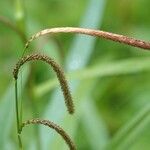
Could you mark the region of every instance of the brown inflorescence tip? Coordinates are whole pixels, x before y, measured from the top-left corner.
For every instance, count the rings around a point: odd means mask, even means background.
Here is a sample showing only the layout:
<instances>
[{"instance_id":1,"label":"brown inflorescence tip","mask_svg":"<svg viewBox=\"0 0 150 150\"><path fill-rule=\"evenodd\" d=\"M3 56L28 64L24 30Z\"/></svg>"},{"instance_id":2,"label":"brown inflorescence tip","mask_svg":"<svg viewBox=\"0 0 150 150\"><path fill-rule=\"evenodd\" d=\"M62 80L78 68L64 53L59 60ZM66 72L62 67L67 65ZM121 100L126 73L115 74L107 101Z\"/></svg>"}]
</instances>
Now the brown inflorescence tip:
<instances>
[{"instance_id":1,"label":"brown inflorescence tip","mask_svg":"<svg viewBox=\"0 0 150 150\"><path fill-rule=\"evenodd\" d=\"M59 28L55 28L45 29L40 31L35 34L27 41L26 46L27 46L34 40L44 35L50 34L51 36L51 34L64 33L75 33L88 35L102 38L110 40L116 42L123 43L127 45L129 45L135 47L141 48L143 49L150 50L150 42L145 41L137 39L122 35L113 33L100 30L90 29L86 28L70 27L57 27Z\"/></svg>"},{"instance_id":2,"label":"brown inflorescence tip","mask_svg":"<svg viewBox=\"0 0 150 150\"><path fill-rule=\"evenodd\" d=\"M68 146L69 146L70 150L76 150L75 144L73 143L69 135L60 127L54 123L50 121L46 120L36 119L30 119L32 120L28 120L22 124L22 128L26 126L26 125L35 124L39 124L47 126L53 129L59 134L60 134L65 141Z\"/></svg>"},{"instance_id":3,"label":"brown inflorescence tip","mask_svg":"<svg viewBox=\"0 0 150 150\"><path fill-rule=\"evenodd\" d=\"M13 71L13 75L15 79L16 80L17 80L20 67L24 64L29 61L33 61L40 60L44 62L45 62L51 66L56 73L58 79L60 83L61 88L63 93L66 105L68 109L68 112L71 114L75 113L74 112L74 107L72 98L71 93L69 89L69 87L63 71L59 65L51 58L45 55L35 54L30 54L32 55L25 56L20 59L17 63Z\"/></svg>"}]
</instances>

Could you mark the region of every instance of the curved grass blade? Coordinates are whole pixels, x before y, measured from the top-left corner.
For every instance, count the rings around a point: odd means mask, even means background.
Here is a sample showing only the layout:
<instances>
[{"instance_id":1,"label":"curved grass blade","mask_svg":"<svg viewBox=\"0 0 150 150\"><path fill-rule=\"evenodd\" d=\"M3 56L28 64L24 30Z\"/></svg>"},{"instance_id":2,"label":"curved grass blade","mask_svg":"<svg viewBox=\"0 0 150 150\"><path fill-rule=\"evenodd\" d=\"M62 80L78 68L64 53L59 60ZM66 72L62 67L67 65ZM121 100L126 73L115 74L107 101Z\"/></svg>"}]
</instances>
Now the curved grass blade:
<instances>
[{"instance_id":1,"label":"curved grass blade","mask_svg":"<svg viewBox=\"0 0 150 150\"><path fill-rule=\"evenodd\" d=\"M104 148L108 143L108 133L105 125L104 122L101 117L96 111L95 104L93 104L92 98L87 97L86 101L83 102L81 107L83 108L82 111L81 118L83 126L84 124L84 128L86 135L86 136L93 150L101 149L103 150Z\"/></svg>"},{"instance_id":2,"label":"curved grass blade","mask_svg":"<svg viewBox=\"0 0 150 150\"><path fill-rule=\"evenodd\" d=\"M119 130L117 134L115 135L110 144L108 147L108 149L114 149L121 150L128 149L133 142L137 140L135 139L138 138L143 130L146 128L144 127L150 123L150 104L148 103L147 105L142 108L142 109L132 120Z\"/></svg>"}]
</instances>

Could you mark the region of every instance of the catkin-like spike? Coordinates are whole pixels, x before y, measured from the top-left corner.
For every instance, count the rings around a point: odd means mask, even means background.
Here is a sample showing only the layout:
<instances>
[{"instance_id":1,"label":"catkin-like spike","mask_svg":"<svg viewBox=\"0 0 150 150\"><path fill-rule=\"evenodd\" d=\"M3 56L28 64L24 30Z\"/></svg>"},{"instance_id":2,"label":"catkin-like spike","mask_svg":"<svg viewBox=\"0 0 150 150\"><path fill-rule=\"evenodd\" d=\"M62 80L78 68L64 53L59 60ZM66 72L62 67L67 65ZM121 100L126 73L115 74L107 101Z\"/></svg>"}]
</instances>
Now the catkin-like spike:
<instances>
[{"instance_id":1,"label":"catkin-like spike","mask_svg":"<svg viewBox=\"0 0 150 150\"><path fill-rule=\"evenodd\" d=\"M68 84L63 71L59 65L51 58L47 56L38 54L32 54L21 58L16 65L13 71L13 75L15 79L16 80L17 80L20 67L24 64L29 61L33 61L40 60L44 62L45 62L51 66L56 73L58 79L60 83L61 88L63 93L66 105L69 113L72 114L74 113L74 107L73 102L69 88Z\"/></svg>"},{"instance_id":2,"label":"catkin-like spike","mask_svg":"<svg viewBox=\"0 0 150 150\"><path fill-rule=\"evenodd\" d=\"M33 35L28 41L25 46L25 50L27 48L32 41L39 37L43 35L49 34L64 33L76 33L88 35L93 36L99 37L110 40L117 42L123 43L131 46L138 47L144 49L150 50L150 42L147 42L145 41L132 38L122 35L117 34L104 31L91 29L84 28L70 27L62 27L58 28L52 28L43 30Z\"/></svg>"},{"instance_id":3,"label":"catkin-like spike","mask_svg":"<svg viewBox=\"0 0 150 150\"><path fill-rule=\"evenodd\" d=\"M76 148L74 144L68 134L60 127L54 123L50 121L46 120L36 119L31 119L33 120L28 120L22 124L22 128L26 126L26 125L33 124L41 124L49 127L53 129L59 134L60 134L65 141L68 146L69 146L70 150L76 150Z\"/></svg>"}]
</instances>

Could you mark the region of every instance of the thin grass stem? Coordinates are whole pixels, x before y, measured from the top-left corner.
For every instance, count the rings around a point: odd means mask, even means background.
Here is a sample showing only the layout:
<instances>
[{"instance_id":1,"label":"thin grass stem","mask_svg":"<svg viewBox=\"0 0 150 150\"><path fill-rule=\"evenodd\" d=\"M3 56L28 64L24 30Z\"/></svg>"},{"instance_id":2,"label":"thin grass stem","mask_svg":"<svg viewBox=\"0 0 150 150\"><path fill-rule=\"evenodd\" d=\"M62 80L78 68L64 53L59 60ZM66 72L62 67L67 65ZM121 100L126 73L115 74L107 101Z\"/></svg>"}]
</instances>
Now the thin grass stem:
<instances>
[{"instance_id":1,"label":"thin grass stem","mask_svg":"<svg viewBox=\"0 0 150 150\"><path fill-rule=\"evenodd\" d=\"M20 122L19 109L18 95L17 81L16 79L15 81L15 98L16 112L17 126L17 131L19 146L20 150L22 150L22 144L21 135L20 137L21 130L22 122Z\"/></svg>"}]
</instances>

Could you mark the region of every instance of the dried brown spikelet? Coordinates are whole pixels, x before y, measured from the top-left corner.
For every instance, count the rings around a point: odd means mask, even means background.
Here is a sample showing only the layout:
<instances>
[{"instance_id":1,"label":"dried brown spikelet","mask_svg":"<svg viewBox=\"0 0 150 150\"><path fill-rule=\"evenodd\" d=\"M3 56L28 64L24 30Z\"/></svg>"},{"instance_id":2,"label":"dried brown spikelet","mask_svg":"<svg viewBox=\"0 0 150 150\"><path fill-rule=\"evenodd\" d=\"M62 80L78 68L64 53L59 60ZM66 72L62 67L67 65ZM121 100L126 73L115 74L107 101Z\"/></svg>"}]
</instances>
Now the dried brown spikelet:
<instances>
[{"instance_id":1,"label":"dried brown spikelet","mask_svg":"<svg viewBox=\"0 0 150 150\"><path fill-rule=\"evenodd\" d=\"M56 73L58 79L60 83L61 88L63 93L66 105L69 113L72 114L74 113L74 107L73 102L70 91L68 85L68 84L63 71L59 65L51 58L47 56L38 54L32 54L21 58L17 63L13 71L13 75L15 79L16 80L17 80L20 67L24 64L29 61L41 60L41 61L45 62L51 66L52 66L53 69Z\"/></svg>"},{"instance_id":2,"label":"dried brown spikelet","mask_svg":"<svg viewBox=\"0 0 150 150\"><path fill-rule=\"evenodd\" d=\"M61 27L59 28L52 28L43 30L33 35L28 41L25 46L25 50L27 48L32 41L39 37L43 35L49 34L64 33L75 33L84 34L92 36L100 37L103 38L117 42L123 43L131 46L138 47L144 49L150 50L150 43L145 41L132 38L122 35L117 34L104 31L91 29L82 28L72 27Z\"/></svg>"},{"instance_id":3,"label":"dried brown spikelet","mask_svg":"<svg viewBox=\"0 0 150 150\"><path fill-rule=\"evenodd\" d=\"M69 146L70 150L76 150L76 148L74 144L68 134L60 127L54 123L50 121L46 120L36 119L31 119L33 120L28 120L22 124L22 128L26 126L26 125L33 124L41 124L49 127L53 129L59 134L60 134L65 141L68 146Z\"/></svg>"}]
</instances>

